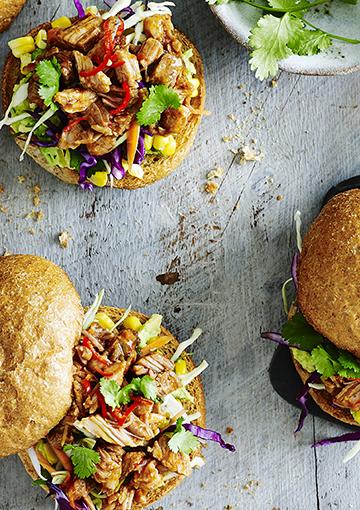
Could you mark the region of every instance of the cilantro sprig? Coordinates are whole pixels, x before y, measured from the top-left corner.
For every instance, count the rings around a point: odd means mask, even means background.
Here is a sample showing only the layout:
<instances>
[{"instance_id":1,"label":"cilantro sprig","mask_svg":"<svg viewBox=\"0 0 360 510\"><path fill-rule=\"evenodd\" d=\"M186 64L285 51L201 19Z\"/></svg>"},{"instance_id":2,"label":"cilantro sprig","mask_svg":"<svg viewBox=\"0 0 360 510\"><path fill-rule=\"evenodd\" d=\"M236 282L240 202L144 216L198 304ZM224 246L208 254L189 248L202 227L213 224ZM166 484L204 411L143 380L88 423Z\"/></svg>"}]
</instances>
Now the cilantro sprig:
<instances>
[{"instance_id":1,"label":"cilantro sprig","mask_svg":"<svg viewBox=\"0 0 360 510\"><path fill-rule=\"evenodd\" d=\"M95 473L97 469L96 466L100 461L100 454L93 450L93 449L77 445L66 444L63 449L65 453L68 453L74 467L74 472L77 477L81 479L84 479L89 477Z\"/></svg>"},{"instance_id":2,"label":"cilantro sprig","mask_svg":"<svg viewBox=\"0 0 360 510\"><path fill-rule=\"evenodd\" d=\"M351 44L360 44L360 40L348 38L330 33L320 29L304 18L311 9L328 2L328 0L316 0L312 2L305 0L269 0L263 5L255 0L236 0L249 5L264 12L264 14L250 32L249 43L251 50L250 66L255 73L256 77L262 80L276 76L279 68L279 61L293 55L315 55L328 48L332 44L333 38ZM227 3L231 0L206 0L211 4ZM357 0L339 0L345 3L357 4Z\"/></svg>"},{"instance_id":3,"label":"cilantro sprig","mask_svg":"<svg viewBox=\"0 0 360 510\"><path fill-rule=\"evenodd\" d=\"M52 108L52 109L56 109L56 105L54 104L53 99L54 95L59 91L61 72L61 67L56 58L54 57L50 60L42 60L36 67L36 73L38 77L39 81L39 95L43 100L45 105Z\"/></svg>"},{"instance_id":4,"label":"cilantro sprig","mask_svg":"<svg viewBox=\"0 0 360 510\"><path fill-rule=\"evenodd\" d=\"M312 371L316 370L322 377L328 378L334 375L339 375L346 378L360 378L360 362L350 353L338 348L329 342L310 325L302 314L298 312L284 325L281 332L283 337L291 345L297 345L302 350L294 349L294 358L308 371Z\"/></svg>"},{"instance_id":5,"label":"cilantro sprig","mask_svg":"<svg viewBox=\"0 0 360 510\"><path fill-rule=\"evenodd\" d=\"M180 108L181 102L179 96L175 90L163 85L155 85L150 88L150 93L147 99L146 98L137 114L137 120L140 125L148 126L154 124L160 120L162 114L168 107L172 107L176 109Z\"/></svg>"},{"instance_id":6,"label":"cilantro sprig","mask_svg":"<svg viewBox=\"0 0 360 510\"><path fill-rule=\"evenodd\" d=\"M175 453L182 452L180 453L189 454L198 448L200 444L198 439L189 431L186 430L183 426L184 418L179 418L176 423L176 427L174 432L171 438L168 443L169 449Z\"/></svg>"},{"instance_id":7,"label":"cilantro sprig","mask_svg":"<svg viewBox=\"0 0 360 510\"><path fill-rule=\"evenodd\" d=\"M130 403L132 394L135 393L141 394L147 399L155 401L157 397L157 389L156 382L149 376L146 375L142 377L134 378L129 384L121 388L116 381L106 378L100 379L100 391L104 398L107 405L108 405L113 409Z\"/></svg>"}]
</instances>

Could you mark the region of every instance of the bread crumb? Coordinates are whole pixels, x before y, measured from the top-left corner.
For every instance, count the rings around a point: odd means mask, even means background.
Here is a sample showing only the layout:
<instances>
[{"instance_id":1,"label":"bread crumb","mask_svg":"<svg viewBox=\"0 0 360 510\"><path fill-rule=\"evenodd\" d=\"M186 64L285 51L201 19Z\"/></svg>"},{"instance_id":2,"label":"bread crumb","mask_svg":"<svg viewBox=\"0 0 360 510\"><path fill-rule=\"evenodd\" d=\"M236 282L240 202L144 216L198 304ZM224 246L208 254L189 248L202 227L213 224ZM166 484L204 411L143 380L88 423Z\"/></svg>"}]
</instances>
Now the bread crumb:
<instances>
[{"instance_id":1,"label":"bread crumb","mask_svg":"<svg viewBox=\"0 0 360 510\"><path fill-rule=\"evenodd\" d=\"M9 251L5 248L2 256L4 256L4 257L12 255L13 253Z\"/></svg>"},{"instance_id":2,"label":"bread crumb","mask_svg":"<svg viewBox=\"0 0 360 510\"><path fill-rule=\"evenodd\" d=\"M284 196L282 195L277 195L276 198L277 201L282 201L284 198Z\"/></svg>"},{"instance_id":3,"label":"bread crumb","mask_svg":"<svg viewBox=\"0 0 360 510\"><path fill-rule=\"evenodd\" d=\"M236 122L237 122L237 119L234 114L232 114L232 113L228 115L228 117L231 121Z\"/></svg>"},{"instance_id":4,"label":"bread crumb","mask_svg":"<svg viewBox=\"0 0 360 510\"><path fill-rule=\"evenodd\" d=\"M258 488L260 484L260 482L256 480L251 480L244 484L242 488L242 489L248 493L248 494L253 495Z\"/></svg>"},{"instance_id":5,"label":"bread crumb","mask_svg":"<svg viewBox=\"0 0 360 510\"><path fill-rule=\"evenodd\" d=\"M19 175L18 178L17 177L19 183L22 184L26 181L26 176L22 175Z\"/></svg>"},{"instance_id":6,"label":"bread crumb","mask_svg":"<svg viewBox=\"0 0 360 510\"><path fill-rule=\"evenodd\" d=\"M218 165L216 165L213 170L209 171L207 175L207 179L210 180L220 177L224 174L224 168Z\"/></svg>"},{"instance_id":7,"label":"bread crumb","mask_svg":"<svg viewBox=\"0 0 360 510\"><path fill-rule=\"evenodd\" d=\"M0 185L0 194L4 193L5 191L5 187L2 185Z\"/></svg>"},{"instance_id":8,"label":"bread crumb","mask_svg":"<svg viewBox=\"0 0 360 510\"><path fill-rule=\"evenodd\" d=\"M224 510L234 510L234 507L231 505L226 505L225 507L224 505Z\"/></svg>"},{"instance_id":9,"label":"bread crumb","mask_svg":"<svg viewBox=\"0 0 360 510\"><path fill-rule=\"evenodd\" d=\"M219 186L219 184L215 182L211 181L210 181L206 183L204 187L205 192L210 194L214 195L217 193Z\"/></svg>"},{"instance_id":10,"label":"bread crumb","mask_svg":"<svg viewBox=\"0 0 360 510\"><path fill-rule=\"evenodd\" d=\"M28 233L32 235L35 235L35 230L32 228L31 228L27 230Z\"/></svg>"},{"instance_id":11,"label":"bread crumb","mask_svg":"<svg viewBox=\"0 0 360 510\"><path fill-rule=\"evenodd\" d=\"M35 207L39 207L40 203L40 199L39 195L35 195L33 198L33 204Z\"/></svg>"},{"instance_id":12,"label":"bread crumb","mask_svg":"<svg viewBox=\"0 0 360 510\"><path fill-rule=\"evenodd\" d=\"M208 110L204 110L203 112L203 116L208 116L212 115L212 112Z\"/></svg>"},{"instance_id":13,"label":"bread crumb","mask_svg":"<svg viewBox=\"0 0 360 510\"><path fill-rule=\"evenodd\" d=\"M239 163L243 165L244 164L251 161L261 161L264 157L263 151L259 151L247 145L244 145L243 147L238 150L239 159Z\"/></svg>"},{"instance_id":14,"label":"bread crumb","mask_svg":"<svg viewBox=\"0 0 360 510\"><path fill-rule=\"evenodd\" d=\"M67 231L63 231L63 232L59 234L58 238L59 242L61 248L65 249L68 248L69 242L72 238L71 234Z\"/></svg>"},{"instance_id":15,"label":"bread crumb","mask_svg":"<svg viewBox=\"0 0 360 510\"><path fill-rule=\"evenodd\" d=\"M226 433L228 434L232 434L234 430L232 427L228 426L226 429Z\"/></svg>"},{"instance_id":16,"label":"bread crumb","mask_svg":"<svg viewBox=\"0 0 360 510\"><path fill-rule=\"evenodd\" d=\"M0 205L0 212L4 214L7 214L8 212L8 208L2 205Z\"/></svg>"},{"instance_id":17,"label":"bread crumb","mask_svg":"<svg viewBox=\"0 0 360 510\"><path fill-rule=\"evenodd\" d=\"M272 79L270 83L270 85L272 88L276 88L278 85L278 80L274 79Z\"/></svg>"}]
</instances>

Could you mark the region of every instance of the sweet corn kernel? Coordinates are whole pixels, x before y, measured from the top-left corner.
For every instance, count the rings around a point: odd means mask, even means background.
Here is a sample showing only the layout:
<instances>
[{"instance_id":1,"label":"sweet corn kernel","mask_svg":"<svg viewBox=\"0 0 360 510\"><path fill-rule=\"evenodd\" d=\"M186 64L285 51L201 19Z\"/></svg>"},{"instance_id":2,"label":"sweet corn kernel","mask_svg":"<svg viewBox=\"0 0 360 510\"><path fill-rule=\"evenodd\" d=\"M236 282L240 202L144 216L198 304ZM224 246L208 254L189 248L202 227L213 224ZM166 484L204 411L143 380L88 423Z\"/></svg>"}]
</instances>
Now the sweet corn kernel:
<instances>
[{"instance_id":1,"label":"sweet corn kernel","mask_svg":"<svg viewBox=\"0 0 360 510\"><path fill-rule=\"evenodd\" d=\"M106 313L102 312L98 312L95 317L95 319L103 329L111 330L115 325L115 324L112 320Z\"/></svg>"},{"instance_id":2,"label":"sweet corn kernel","mask_svg":"<svg viewBox=\"0 0 360 510\"><path fill-rule=\"evenodd\" d=\"M142 326L142 324L138 317L134 316L129 316L124 320L123 324L125 328L131 329L134 331L139 331L139 330Z\"/></svg>"},{"instance_id":3,"label":"sweet corn kernel","mask_svg":"<svg viewBox=\"0 0 360 510\"><path fill-rule=\"evenodd\" d=\"M192 98L197 97L199 93L200 81L196 78L192 78L189 80L192 86L192 92L191 96Z\"/></svg>"},{"instance_id":4,"label":"sweet corn kernel","mask_svg":"<svg viewBox=\"0 0 360 510\"><path fill-rule=\"evenodd\" d=\"M35 38L35 43L38 48L43 50L46 48L47 44L47 34L46 30L42 29L40 29Z\"/></svg>"},{"instance_id":5,"label":"sweet corn kernel","mask_svg":"<svg viewBox=\"0 0 360 510\"><path fill-rule=\"evenodd\" d=\"M20 58L21 66L20 64L21 72L22 74L26 74L28 73L24 72L24 68L32 62L32 57L30 53L26 53L26 54L20 56Z\"/></svg>"},{"instance_id":6,"label":"sweet corn kernel","mask_svg":"<svg viewBox=\"0 0 360 510\"><path fill-rule=\"evenodd\" d=\"M176 361L175 366L175 371L177 375L183 375L187 373L187 368L186 361L182 359L180 359Z\"/></svg>"},{"instance_id":7,"label":"sweet corn kernel","mask_svg":"<svg viewBox=\"0 0 360 510\"><path fill-rule=\"evenodd\" d=\"M97 171L99 172L95 172L90 178L89 176L89 181L95 185L95 186L102 187L106 186L108 180L108 176L106 171Z\"/></svg>"},{"instance_id":8,"label":"sweet corn kernel","mask_svg":"<svg viewBox=\"0 0 360 510\"><path fill-rule=\"evenodd\" d=\"M173 155L176 151L177 144L175 138L171 135L169 135L168 138L168 142L162 152L164 156L166 156L168 157Z\"/></svg>"},{"instance_id":9,"label":"sweet corn kernel","mask_svg":"<svg viewBox=\"0 0 360 510\"><path fill-rule=\"evenodd\" d=\"M53 21L51 24L53 28L67 28L71 26L72 24L71 20L67 16L63 16Z\"/></svg>"},{"instance_id":10,"label":"sweet corn kernel","mask_svg":"<svg viewBox=\"0 0 360 510\"><path fill-rule=\"evenodd\" d=\"M168 142L168 138L167 136L159 135L155 135L153 138L153 147L161 152L163 152L164 149Z\"/></svg>"},{"instance_id":11,"label":"sweet corn kernel","mask_svg":"<svg viewBox=\"0 0 360 510\"><path fill-rule=\"evenodd\" d=\"M24 54L33 52L35 49L35 42L32 36L26 36L22 37L9 41L8 44L13 54L16 58L20 58Z\"/></svg>"},{"instance_id":12,"label":"sweet corn kernel","mask_svg":"<svg viewBox=\"0 0 360 510\"><path fill-rule=\"evenodd\" d=\"M153 136L152 136L145 134L144 139L145 152L146 150L147 152L151 150L153 145Z\"/></svg>"},{"instance_id":13,"label":"sweet corn kernel","mask_svg":"<svg viewBox=\"0 0 360 510\"><path fill-rule=\"evenodd\" d=\"M95 15L95 16L99 14L98 8L95 6L90 6L85 9L86 14L90 14Z\"/></svg>"}]
</instances>

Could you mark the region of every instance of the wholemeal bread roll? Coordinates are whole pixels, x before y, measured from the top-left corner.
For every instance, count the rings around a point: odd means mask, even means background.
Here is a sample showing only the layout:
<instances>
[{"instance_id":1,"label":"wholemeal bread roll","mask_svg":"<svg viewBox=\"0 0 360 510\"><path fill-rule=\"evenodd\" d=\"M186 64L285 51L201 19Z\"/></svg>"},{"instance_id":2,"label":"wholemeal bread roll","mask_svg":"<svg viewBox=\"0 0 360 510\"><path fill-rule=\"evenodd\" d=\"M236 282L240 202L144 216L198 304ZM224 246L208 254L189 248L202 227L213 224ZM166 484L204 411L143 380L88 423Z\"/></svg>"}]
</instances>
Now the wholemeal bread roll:
<instances>
[{"instance_id":1,"label":"wholemeal bread roll","mask_svg":"<svg viewBox=\"0 0 360 510\"><path fill-rule=\"evenodd\" d=\"M144 172L144 179L139 179L128 174L122 179L118 180L114 179L113 187L117 188L134 189L140 188L153 183L168 176L184 159L192 145L201 120L205 102L205 89L204 70L200 54L192 42L180 31L175 30L176 36L182 43L185 51L191 49L193 50L192 62L194 63L200 83L198 96L192 99L191 104L196 113L191 114L185 128L177 137L177 149L173 156L166 157L156 154L147 154L142 165ZM2 85L2 104L4 112L8 107L12 97L15 84L21 79L19 60L9 53L4 67ZM79 176L78 172L70 168L51 167L46 160L37 146L30 145L27 152L40 166L63 181L70 184L78 184ZM31 31L29 35L35 36L41 28L50 29L50 23L44 23ZM14 139L22 150L25 144L25 138L18 136Z\"/></svg>"},{"instance_id":2,"label":"wholemeal bread roll","mask_svg":"<svg viewBox=\"0 0 360 510\"><path fill-rule=\"evenodd\" d=\"M72 350L74 343L80 336L83 317L83 312L78 294L64 271L54 264L40 257L29 255L15 255L0 258L0 438L0 458L15 453L31 446L47 434L62 418L71 404L72 366Z\"/></svg>"},{"instance_id":3,"label":"wholemeal bread roll","mask_svg":"<svg viewBox=\"0 0 360 510\"><path fill-rule=\"evenodd\" d=\"M355 189L337 195L328 202L312 225L304 239L298 272L298 303L307 321L322 335L339 348L350 352L360 359L360 281L358 277L360 270L360 189Z\"/></svg>"},{"instance_id":4,"label":"wholemeal bread roll","mask_svg":"<svg viewBox=\"0 0 360 510\"><path fill-rule=\"evenodd\" d=\"M26 0L0 0L0 33L6 30L15 18L19 13L26 2Z\"/></svg>"},{"instance_id":5,"label":"wholemeal bread roll","mask_svg":"<svg viewBox=\"0 0 360 510\"><path fill-rule=\"evenodd\" d=\"M194 403L189 402L183 403L188 414L200 412L202 416L194 423L205 428L206 420L206 410L204 393L202 383L198 377L187 386L188 390L195 399ZM140 510L153 504L163 497L181 483L183 477L177 477L167 481L164 486L155 490L149 491L146 498L146 502L140 505L134 502L131 510ZM164 347L158 350L166 356L171 357L179 344L175 337L163 326L161 326L161 334L170 337L171 341ZM38 478L27 452L23 450L19 455L29 475L34 479ZM110 316L115 323L121 318L125 310L111 307L101 307L100 310ZM188 372L195 368L190 356L183 351L182 358L186 360ZM139 312L131 311L131 315L135 315L144 323L149 317Z\"/></svg>"}]
</instances>

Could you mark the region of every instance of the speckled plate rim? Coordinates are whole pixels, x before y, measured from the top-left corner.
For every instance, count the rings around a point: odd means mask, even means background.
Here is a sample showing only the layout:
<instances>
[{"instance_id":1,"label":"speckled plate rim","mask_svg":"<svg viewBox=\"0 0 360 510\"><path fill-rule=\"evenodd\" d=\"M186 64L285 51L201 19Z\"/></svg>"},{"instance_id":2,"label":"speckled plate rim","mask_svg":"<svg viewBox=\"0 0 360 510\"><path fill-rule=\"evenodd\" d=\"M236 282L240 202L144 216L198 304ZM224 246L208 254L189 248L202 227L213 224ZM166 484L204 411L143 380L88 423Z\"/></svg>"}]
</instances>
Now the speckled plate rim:
<instances>
[{"instance_id":1,"label":"speckled plate rim","mask_svg":"<svg viewBox=\"0 0 360 510\"><path fill-rule=\"evenodd\" d=\"M350 74L356 72L360 72L360 63L352 66L339 66L335 69L330 69L326 70L326 68L322 69L308 68L304 69L301 63L304 59L304 57L296 56L292 56L285 60L279 62L279 69L291 73L310 76L330 76ZM235 23L232 22L231 18L228 18L223 15L219 6L210 5L210 9L226 30L234 39L250 51L247 37L239 31Z\"/></svg>"}]
</instances>

